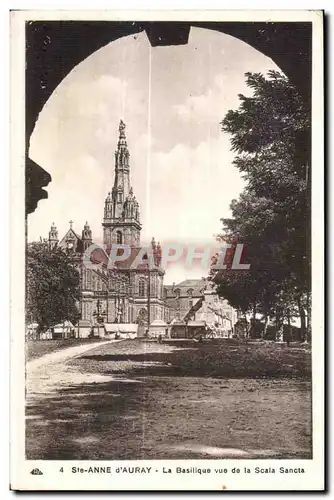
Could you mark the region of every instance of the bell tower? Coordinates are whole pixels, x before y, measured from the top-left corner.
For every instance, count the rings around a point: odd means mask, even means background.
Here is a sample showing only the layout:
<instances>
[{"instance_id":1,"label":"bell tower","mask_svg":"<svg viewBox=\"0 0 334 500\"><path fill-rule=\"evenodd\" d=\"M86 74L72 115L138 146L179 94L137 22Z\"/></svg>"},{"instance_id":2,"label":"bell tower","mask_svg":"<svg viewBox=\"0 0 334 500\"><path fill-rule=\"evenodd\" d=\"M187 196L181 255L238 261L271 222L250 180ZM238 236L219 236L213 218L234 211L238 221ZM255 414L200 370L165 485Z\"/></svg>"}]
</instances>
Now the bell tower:
<instances>
[{"instance_id":1,"label":"bell tower","mask_svg":"<svg viewBox=\"0 0 334 500\"><path fill-rule=\"evenodd\" d=\"M50 229L49 234L49 241L48 239L49 247L50 249L55 248L58 244L59 241L58 236L58 231L56 227L54 222L53 222Z\"/></svg>"},{"instance_id":2,"label":"bell tower","mask_svg":"<svg viewBox=\"0 0 334 500\"><path fill-rule=\"evenodd\" d=\"M86 250L92 243L92 232L89 225L87 221L86 222L82 231L82 238L83 246L83 250Z\"/></svg>"},{"instance_id":3,"label":"bell tower","mask_svg":"<svg viewBox=\"0 0 334 500\"><path fill-rule=\"evenodd\" d=\"M115 154L115 171L114 184L111 192L109 192L105 200L104 217L102 222L103 230L103 240L105 245L110 246L115 243L133 246L140 246L140 235L141 227L138 201L137 201L130 183L130 170L129 159L130 155L127 144L125 132L125 123L121 120L119 126L119 137L117 147Z\"/></svg>"}]
</instances>

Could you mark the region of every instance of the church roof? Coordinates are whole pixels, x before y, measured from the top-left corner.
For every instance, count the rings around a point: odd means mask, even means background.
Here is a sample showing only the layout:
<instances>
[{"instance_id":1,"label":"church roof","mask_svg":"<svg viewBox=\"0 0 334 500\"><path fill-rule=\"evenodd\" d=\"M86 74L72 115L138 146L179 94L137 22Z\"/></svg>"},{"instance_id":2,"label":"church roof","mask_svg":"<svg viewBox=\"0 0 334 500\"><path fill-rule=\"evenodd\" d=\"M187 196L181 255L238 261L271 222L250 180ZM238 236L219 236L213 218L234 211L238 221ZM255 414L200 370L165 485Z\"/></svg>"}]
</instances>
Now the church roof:
<instances>
[{"instance_id":1,"label":"church roof","mask_svg":"<svg viewBox=\"0 0 334 500\"><path fill-rule=\"evenodd\" d=\"M206 280L202 278L200 279L187 279L177 284L174 288L197 288L203 286L206 282Z\"/></svg>"},{"instance_id":2,"label":"church roof","mask_svg":"<svg viewBox=\"0 0 334 500\"><path fill-rule=\"evenodd\" d=\"M74 228L69 228L68 230L61 240L59 244L60 247L66 247L67 241L72 239L75 243L75 250L78 251L82 251L82 240L79 236L73 229Z\"/></svg>"},{"instance_id":3,"label":"church roof","mask_svg":"<svg viewBox=\"0 0 334 500\"><path fill-rule=\"evenodd\" d=\"M120 261L116 261L112 268L128 270L134 262L138 255L141 250L141 247L130 247L130 255L125 259ZM112 247L104 251L101 247L94 249L90 256L92 262L97 264L101 263L105 266L107 266L109 257ZM148 267L146 263L139 263L135 269L145 271ZM120 248L118 251L118 255L122 255Z\"/></svg>"}]
</instances>

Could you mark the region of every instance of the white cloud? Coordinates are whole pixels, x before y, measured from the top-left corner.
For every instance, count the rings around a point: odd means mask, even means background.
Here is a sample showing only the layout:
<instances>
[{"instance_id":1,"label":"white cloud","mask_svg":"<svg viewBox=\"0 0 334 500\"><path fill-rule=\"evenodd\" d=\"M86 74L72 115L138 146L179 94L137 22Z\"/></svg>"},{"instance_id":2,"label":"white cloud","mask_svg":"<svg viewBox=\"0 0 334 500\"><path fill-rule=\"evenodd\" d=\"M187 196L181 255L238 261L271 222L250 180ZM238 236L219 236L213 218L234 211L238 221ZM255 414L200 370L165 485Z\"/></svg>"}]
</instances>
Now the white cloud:
<instances>
[{"instance_id":1,"label":"white cloud","mask_svg":"<svg viewBox=\"0 0 334 500\"><path fill-rule=\"evenodd\" d=\"M140 204L141 218L143 224L142 241L150 241L153 234L160 241L176 240L183 242L194 240L211 240L214 233L220 230L220 218L228 215L230 202L242 189L243 182L234 166L228 137L221 132L219 123L228 109L234 109L238 104L237 94L247 92L244 80L244 71L266 71L276 67L270 60L242 42L210 30L192 29L189 44L185 46L151 48L144 33L135 38L128 36L110 44L93 54L75 68L58 87L42 110L31 139L30 157L52 174L52 183L47 187L49 198L40 202L36 211L29 216L29 240L46 237L52 220L57 224L61 237L66 232L70 218L74 220L74 227L79 233L87 219L90 224L96 241L101 240L104 199L112 186L114 170L114 151L116 147L119 118L123 119L127 125L127 137L130 151L131 175L134 191ZM152 62L151 86L149 86L149 53Z\"/></svg>"},{"instance_id":2,"label":"white cloud","mask_svg":"<svg viewBox=\"0 0 334 500\"><path fill-rule=\"evenodd\" d=\"M194 240L207 241L213 238L213 234L220 231L220 218L228 214L230 201L233 197L237 197L243 186L243 182L237 170L231 163L233 158L229 150L228 137L221 135L221 137L202 142L194 149L180 143L167 153L155 153L152 158L151 187L151 230L162 239L172 239L184 242Z\"/></svg>"}]
</instances>

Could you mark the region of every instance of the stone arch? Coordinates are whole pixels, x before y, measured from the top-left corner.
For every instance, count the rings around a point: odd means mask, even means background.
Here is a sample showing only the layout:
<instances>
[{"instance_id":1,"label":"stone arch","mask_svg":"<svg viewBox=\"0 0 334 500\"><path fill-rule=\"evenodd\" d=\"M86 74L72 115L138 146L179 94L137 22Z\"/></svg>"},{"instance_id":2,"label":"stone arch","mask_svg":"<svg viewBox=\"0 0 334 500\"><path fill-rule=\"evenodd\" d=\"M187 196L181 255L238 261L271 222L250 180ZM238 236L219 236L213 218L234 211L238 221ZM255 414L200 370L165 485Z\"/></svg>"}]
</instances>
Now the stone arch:
<instances>
[{"instance_id":1,"label":"stone arch","mask_svg":"<svg viewBox=\"0 0 334 500\"><path fill-rule=\"evenodd\" d=\"M52 181L50 174L29 158L29 143L38 115L55 89L72 69L85 59L103 46L124 36L136 34L145 30L152 46L162 46L187 44L191 26L213 30L230 35L243 41L272 59L293 82L302 96L308 108L310 108L311 95L312 45L312 22L273 22L269 23L263 22L242 23L238 22L186 22L182 21L170 22L94 21L89 22L71 21L32 21L26 23L26 44L27 48L26 59L26 215L35 211L39 200L49 197L44 188Z\"/></svg>"}]
</instances>

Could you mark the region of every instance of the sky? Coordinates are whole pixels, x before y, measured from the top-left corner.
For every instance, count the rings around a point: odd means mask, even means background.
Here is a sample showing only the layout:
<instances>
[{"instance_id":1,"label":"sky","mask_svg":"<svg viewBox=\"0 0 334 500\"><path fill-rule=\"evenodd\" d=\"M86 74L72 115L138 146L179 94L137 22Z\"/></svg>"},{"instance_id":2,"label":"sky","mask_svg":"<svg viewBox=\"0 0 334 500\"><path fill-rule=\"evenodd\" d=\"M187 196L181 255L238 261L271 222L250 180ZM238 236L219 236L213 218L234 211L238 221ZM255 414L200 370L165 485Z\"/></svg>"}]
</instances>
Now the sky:
<instances>
[{"instance_id":1,"label":"sky","mask_svg":"<svg viewBox=\"0 0 334 500\"><path fill-rule=\"evenodd\" d=\"M52 181L47 188L48 198L40 201L36 210L28 219L28 240L32 241L48 235L51 223L55 222L61 239L68 229L70 220L74 220L73 229L80 235L86 220L90 223L95 243L102 242L102 219L105 199L113 184L114 172L114 152L117 145L119 120L124 120L130 156L131 180L134 192L139 202L142 226L141 241L145 244L153 237L162 243L175 242L182 245L215 243L214 235L221 231L221 218L230 216L229 207L231 200L239 196L245 184L233 163L233 154L230 150L230 137L221 131L220 123L228 110L238 108L238 94L251 95L251 91L246 87L244 74L248 71L266 73L272 69L279 69L272 60L245 43L231 36L200 28L191 28L188 45L152 48L145 33L124 37L103 47L75 67L55 90L39 115L30 143L30 157L52 175ZM191 268L175 264L166 269L165 283L178 282L186 278L200 278L208 273L198 262Z\"/></svg>"}]
</instances>

